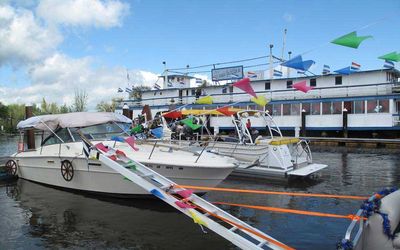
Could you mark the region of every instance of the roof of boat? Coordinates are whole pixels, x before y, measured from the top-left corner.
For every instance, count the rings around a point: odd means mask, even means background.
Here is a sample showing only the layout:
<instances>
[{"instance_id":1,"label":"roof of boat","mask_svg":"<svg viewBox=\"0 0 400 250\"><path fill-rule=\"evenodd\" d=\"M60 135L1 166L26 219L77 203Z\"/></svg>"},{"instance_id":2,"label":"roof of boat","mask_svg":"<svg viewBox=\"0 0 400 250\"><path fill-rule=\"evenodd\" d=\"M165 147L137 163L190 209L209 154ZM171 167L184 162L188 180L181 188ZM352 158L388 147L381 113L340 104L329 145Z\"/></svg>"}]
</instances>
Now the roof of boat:
<instances>
[{"instance_id":1,"label":"roof of boat","mask_svg":"<svg viewBox=\"0 0 400 250\"><path fill-rule=\"evenodd\" d=\"M131 123L131 119L128 118L120 114L109 112L74 112L72 113L58 114L35 116L19 122L17 125L17 129L26 129L33 128L41 130L53 130L59 127L65 128L68 127L84 127L106 123L110 122Z\"/></svg>"}]
</instances>

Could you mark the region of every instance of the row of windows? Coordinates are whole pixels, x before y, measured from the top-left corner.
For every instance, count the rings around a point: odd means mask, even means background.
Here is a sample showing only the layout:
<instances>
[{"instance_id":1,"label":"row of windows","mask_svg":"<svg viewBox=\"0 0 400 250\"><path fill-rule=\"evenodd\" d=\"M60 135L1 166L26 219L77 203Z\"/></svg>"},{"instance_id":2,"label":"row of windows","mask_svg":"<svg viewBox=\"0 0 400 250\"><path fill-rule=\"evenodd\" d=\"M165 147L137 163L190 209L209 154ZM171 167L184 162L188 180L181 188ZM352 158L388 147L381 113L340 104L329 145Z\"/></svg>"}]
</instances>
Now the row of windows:
<instances>
[{"instance_id":1,"label":"row of windows","mask_svg":"<svg viewBox=\"0 0 400 250\"><path fill-rule=\"evenodd\" d=\"M300 115L301 110L305 110L306 114L314 115L327 114L342 114L342 110L345 109L351 114L378 113L389 113L389 100L362 100L360 101L331 102L302 103L304 104L297 103L289 104L270 104L266 106L266 110L274 116L289 115Z\"/></svg>"},{"instance_id":2,"label":"row of windows","mask_svg":"<svg viewBox=\"0 0 400 250\"><path fill-rule=\"evenodd\" d=\"M312 87L316 87L317 85L317 79L315 78L311 78L309 81L309 85ZM335 85L342 85L342 76L336 76L335 79ZM288 89L292 88L293 82L293 80L288 80L287 79L286 84L287 89ZM272 82L268 81L266 82L265 83L265 90L270 90L271 88L271 83Z\"/></svg>"}]
</instances>

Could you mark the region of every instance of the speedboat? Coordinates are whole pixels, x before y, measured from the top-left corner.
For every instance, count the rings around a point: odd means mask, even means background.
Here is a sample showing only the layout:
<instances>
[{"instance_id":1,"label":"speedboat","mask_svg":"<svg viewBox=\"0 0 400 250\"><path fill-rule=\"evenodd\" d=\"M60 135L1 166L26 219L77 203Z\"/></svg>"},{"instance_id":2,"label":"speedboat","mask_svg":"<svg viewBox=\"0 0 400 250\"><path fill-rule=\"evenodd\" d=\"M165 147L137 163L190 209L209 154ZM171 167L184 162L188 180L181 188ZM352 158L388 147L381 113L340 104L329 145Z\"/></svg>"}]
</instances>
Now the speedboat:
<instances>
[{"instance_id":1,"label":"speedboat","mask_svg":"<svg viewBox=\"0 0 400 250\"><path fill-rule=\"evenodd\" d=\"M207 142L207 151L218 155L222 155L232 157L238 160L241 164L234 171L232 175L247 177L288 179L291 177L308 177L317 175L323 169L328 166L324 164L313 163L311 150L307 141L294 137L283 137L279 128L267 111L265 112L254 110L241 110L231 115L231 117L237 137L218 136ZM266 126L267 136L261 136L257 130L247 128L246 123L251 115L253 119ZM196 142L181 140L186 137L180 134L175 136L176 140L171 140L171 142L183 146L195 146ZM163 123L165 134L175 133L169 129L164 118ZM197 123L207 123L198 118L194 117L192 119L198 119ZM204 145L204 141L197 141L198 144Z\"/></svg>"},{"instance_id":2,"label":"speedboat","mask_svg":"<svg viewBox=\"0 0 400 250\"><path fill-rule=\"evenodd\" d=\"M161 147L156 144L133 144L134 138L125 133L131 125L132 121L124 116L114 113L101 112L97 113L87 112L78 112L65 114L34 116L18 123L17 128L23 133L28 129L34 129L50 134L42 140L40 147L34 149L20 150L11 156L11 160L6 165L12 174L24 179L61 188L98 193L115 196L133 196L149 194L145 190L125 178L90 155L85 151L81 136L82 134L94 144L101 143L106 146L112 147L124 153L128 157L134 159L175 182L182 185L194 185L212 187L216 186L228 176L237 165L234 159L206 152L200 155L189 151ZM127 144L127 138L132 139Z\"/></svg>"}]
</instances>

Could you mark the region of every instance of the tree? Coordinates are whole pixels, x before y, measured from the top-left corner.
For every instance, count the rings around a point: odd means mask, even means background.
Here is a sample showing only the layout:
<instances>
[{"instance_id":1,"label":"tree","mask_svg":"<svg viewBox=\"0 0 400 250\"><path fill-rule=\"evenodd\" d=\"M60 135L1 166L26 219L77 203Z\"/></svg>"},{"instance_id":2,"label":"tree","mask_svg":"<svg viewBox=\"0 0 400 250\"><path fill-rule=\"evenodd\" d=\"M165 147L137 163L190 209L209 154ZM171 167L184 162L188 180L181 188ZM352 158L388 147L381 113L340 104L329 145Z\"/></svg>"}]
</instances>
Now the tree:
<instances>
[{"instance_id":1,"label":"tree","mask_svg":"<svg viewBox=\"0 0 400 250\"><path fill-rule=\"evenodd\" d=\"M2 119L6 119L8 116L8 107L0 102L0 118Z\"/></svg>"},{"instance_id":2,"label":"tree","mask_svg":"<svg viewBox=\"0 0 400 250\"><path fill-rule=\"evenodd\" d=\"M75 94L73 107L73 111L78 112L82 112L86 110L88 98L88 95L86 91L81 89L77 89L76 91L75 89Z\"/></svg>"},{"instance_id":3,"label":"tree","mask_svg":"<svg viewBox=\"0 0 400 250\"><path fill-rule=\"evenodd\" d=\"M111 103L103 101L96 105L96 109L101 112L115 112L116 107L118 102L121 102L122 100L122 98L113 98L111 102Z\"/></svg>"},{"instance_id":4,"label":"tree","mask_svg":"<svg viewBox=\"0 0 400 250\"><path fill-rule=\"evenodd\" d=\"M130 93L130 97L136 100L140 101L142 98L142 92L145 91L152 89L150 87L141 85L142 86L137 86L132 88L132 92Z\"/></svg>"},{"instance_id":5,"label":"tree","mask_svg":"<svg viewBox=\"0 0 400 250\"><path fill-rule=\"evenodd\" d=\"M62 104L64 105L60 106L59 111L61 113L67 113L71 111L71 110L66 104Z\"/></svg>"}]
</instances>

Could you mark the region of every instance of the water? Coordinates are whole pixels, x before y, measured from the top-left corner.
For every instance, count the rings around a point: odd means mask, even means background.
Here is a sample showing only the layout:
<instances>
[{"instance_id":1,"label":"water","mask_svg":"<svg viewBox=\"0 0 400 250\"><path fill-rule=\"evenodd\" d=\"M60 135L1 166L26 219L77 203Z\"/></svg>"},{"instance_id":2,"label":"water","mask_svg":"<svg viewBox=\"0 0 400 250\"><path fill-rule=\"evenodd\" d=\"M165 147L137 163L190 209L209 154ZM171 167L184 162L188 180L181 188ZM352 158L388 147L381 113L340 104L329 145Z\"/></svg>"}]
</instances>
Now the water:
<instances>
[{"instance_id":1,"label":"water","mask_svg":"<svg viewBox=\"0 0 400 250\"><path fill-rule=\"evenodd\" d=\"M118 248L143 249L236 249L233 245L212 232L204 234L198 226L189 219L156 200L112 200L63 191L22 180L11 183L0 183L0 249L83 248L112 249ZM321 178L316 181L303 181L292 183L281 183L230 178L224 181L221 187L302 192L359 195L368 195L387 186L400 186L400 154L386 152L381 150L358 153L349 153L344 150L337 151L334 149L329 152L314 152L314 161L328 163L330 168L325 169ZM224 206L227 211L294 248L301 249L335 249L336 242L342 238L349 223L347 219L338 219L276 213ZM204 196L208 201L215 201L248 204L314 211L345 215L353 213L359 208L360 201L333 199L306 198L271 195L239 194L212 192ZM0 138L0 155L11 153L16 147L15 138Z\"/></svg>"}]
</instances>

